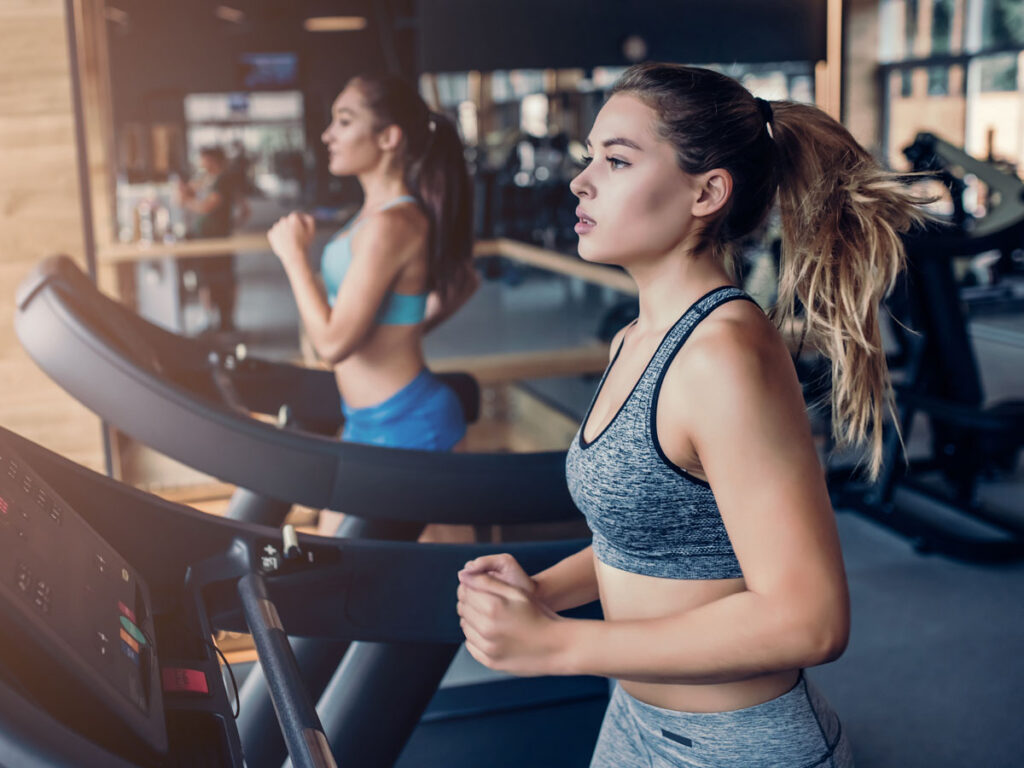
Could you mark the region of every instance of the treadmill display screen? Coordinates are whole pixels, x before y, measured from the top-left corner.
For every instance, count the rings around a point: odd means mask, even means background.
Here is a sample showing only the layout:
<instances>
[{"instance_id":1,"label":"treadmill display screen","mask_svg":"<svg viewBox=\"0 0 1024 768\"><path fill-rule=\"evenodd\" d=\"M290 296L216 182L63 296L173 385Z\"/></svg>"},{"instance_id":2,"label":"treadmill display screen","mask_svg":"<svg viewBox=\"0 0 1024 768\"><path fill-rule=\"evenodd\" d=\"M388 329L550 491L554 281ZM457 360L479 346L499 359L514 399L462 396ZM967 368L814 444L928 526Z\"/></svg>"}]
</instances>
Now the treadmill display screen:
<instances>
[{"instance_id":1,"label":"treadmill display screen","mask_svg":"<svg viewBox=\"0 0 1024 768\"><path fill-rule=\"evenodd\" d=\"M0 599L7 616L14 616L23 668L39 665L39 672L24 668L19 673L45 679L43 671L57 664L74 685L125 719L149 744L166 744L148 591L137 572L6 445L0 443Z\"/></svg>"}]
</instances>

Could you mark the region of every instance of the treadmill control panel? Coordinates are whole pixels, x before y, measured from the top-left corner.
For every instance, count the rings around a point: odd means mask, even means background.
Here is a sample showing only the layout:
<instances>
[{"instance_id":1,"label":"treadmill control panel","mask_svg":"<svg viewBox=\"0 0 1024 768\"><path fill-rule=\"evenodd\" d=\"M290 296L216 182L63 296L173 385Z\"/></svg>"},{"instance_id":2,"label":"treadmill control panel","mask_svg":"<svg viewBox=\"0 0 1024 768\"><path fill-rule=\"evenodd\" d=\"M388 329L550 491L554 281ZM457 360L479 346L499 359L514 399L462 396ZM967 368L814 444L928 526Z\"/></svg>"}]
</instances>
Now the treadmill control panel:
<instances>
[{"instance_id":1,"label":"treadmill control panel","mask_svg":"<svg viewBox=\"0 0 1024 768\"><path fill-rule=\"evenodd\" d=\"M56 673L70 680L68 696L83 695L81 706L88 706L90 697L112 710L154 749L166 748L166 734L148 590L135 569L128 563L7 446L0 442L0 597L5 615L16 617L9 642L17 642L19 668L12 671L42 681Z\"/></svg>"}]
</instances>

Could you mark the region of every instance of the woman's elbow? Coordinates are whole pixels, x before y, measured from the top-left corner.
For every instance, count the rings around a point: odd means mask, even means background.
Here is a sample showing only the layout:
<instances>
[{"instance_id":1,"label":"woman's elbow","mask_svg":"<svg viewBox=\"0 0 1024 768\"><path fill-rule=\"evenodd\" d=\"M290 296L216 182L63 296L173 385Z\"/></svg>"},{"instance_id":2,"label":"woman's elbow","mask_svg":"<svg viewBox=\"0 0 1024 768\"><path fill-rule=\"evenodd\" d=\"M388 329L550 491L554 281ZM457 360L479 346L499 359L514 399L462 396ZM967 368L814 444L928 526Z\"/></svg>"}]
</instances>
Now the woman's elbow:
<instances>
[{"instance_id":1,"label":"woman's elbow","mask_svg":"<svg viewBox=\"0 0 1024 768\"><path fill-rule=\"evenodd\" d=\"M310 337L318 356L324 363L333 367L343 362L357 352L369 335L373 324L359 319L345 319L344 322L331 322L320 328L316 334L311 333Z\"/></svg>"},{"instance_id":2,"label":"woman's elbow","mask_svg":"<svg viewBox=\"0 0 1024 768\"><path fill-rule=\"evenodd\" d=\"M354 348L353 345L346 343L342 340L335 340L327 339L313 345L321 361L333 368L346 360L352 353Z\"/></svg>"},{"instance_id":3,"label":"woman's elbow","mask_svg":"<svg viewBox=\"0 0 1024 768\"><path fill-rule=\"evenodd\" d=\"M849 627L830 627L819 633L817 640L816 657L813 665L830 663L840 658L847 648L849 637Z\"/></svg>"},{"instance_id":4,"label":"woman's elbow","mask_svg":"<svg viewBox=\"0 0 1024 768\"><path fill-rule=\"evenodd\" d=\"M848 643L850 628L849 603L844 593L825 590L812 592L802 590L798 592L787 592L785 598L777 600L770 610L774 617L773 632L779 641L780 656L778 660L785 668L810 667L828 663L839 658L845 650Z\"/></svg>"},{"instance_id":5,"label":"woman's elbow","mask_svg":"<svg viewBox=\"0 0 1024 768\"><path fill-rule=\"evenodd\" d=\"M849 611L845 606L840 607L836 606L817 612L804 623L805 630L801 633L805 641L802 651L804 660L801 666L808 667L829 663L838 659L845 651L849 641L850 628Z\"/></svg>"}]
</instances>

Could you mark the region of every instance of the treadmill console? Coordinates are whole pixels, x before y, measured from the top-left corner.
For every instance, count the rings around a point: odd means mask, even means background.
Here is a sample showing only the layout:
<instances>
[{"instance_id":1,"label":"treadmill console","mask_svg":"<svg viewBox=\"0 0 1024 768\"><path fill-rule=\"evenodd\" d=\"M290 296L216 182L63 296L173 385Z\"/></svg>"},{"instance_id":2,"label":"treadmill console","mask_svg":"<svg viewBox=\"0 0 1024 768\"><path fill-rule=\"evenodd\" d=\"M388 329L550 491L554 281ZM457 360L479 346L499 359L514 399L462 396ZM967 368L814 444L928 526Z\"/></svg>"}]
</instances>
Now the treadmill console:
<instances>
[{"instance_id":1,"label":"treadmill console","mask_svg":"<svg viewBox=\"0 0 1024 768\"><path fill-rule=\"evenodd\" d=\"M91 717L101 738L103 729L128 726L145 745L161 753L168 748L149 591L136 570L38 476L10 447L0 440L0 610L4 616L17 618L0 626L0 675L14 682L39 704L57 715L70 712Z\"/></svg>"}]
</instances>

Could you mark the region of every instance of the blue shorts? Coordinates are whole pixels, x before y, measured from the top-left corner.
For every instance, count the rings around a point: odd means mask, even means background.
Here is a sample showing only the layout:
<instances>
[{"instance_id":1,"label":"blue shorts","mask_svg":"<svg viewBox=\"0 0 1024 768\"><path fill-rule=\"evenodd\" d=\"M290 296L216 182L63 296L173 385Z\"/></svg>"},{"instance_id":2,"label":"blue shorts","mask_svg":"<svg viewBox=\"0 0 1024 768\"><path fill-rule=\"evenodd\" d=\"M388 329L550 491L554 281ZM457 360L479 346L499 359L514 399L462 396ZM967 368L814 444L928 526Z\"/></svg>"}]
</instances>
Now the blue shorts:
<instances>
[{"instance_id":1,"label":"blue shorts","mask_svg":"<svg viewBox=\"0 0 1024 768\"><path fill-rule=\"evenodd\" d=\"M590 768L853 768L852 753L838 718L815 687L802 674L795 687L773 700L741 710L709 713L688 713L660 708L635 699L615 683Z\"/></svg>"},{"instance_id":2,"label":"blue shorts","mask_svg":"<svg viewBox=\"0 0 1024 768\"><path fill-rule=\"evenodd\" d=\"M450 451L466 433L466 424L463 409L454 392L425 367L411 382L382 403L364 408L351 408L342 403L345 421L341 437L342 441L398 448L438 451Z\"/></svg>"}]
</instances>

